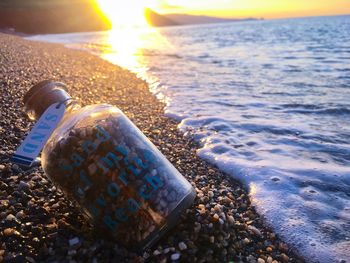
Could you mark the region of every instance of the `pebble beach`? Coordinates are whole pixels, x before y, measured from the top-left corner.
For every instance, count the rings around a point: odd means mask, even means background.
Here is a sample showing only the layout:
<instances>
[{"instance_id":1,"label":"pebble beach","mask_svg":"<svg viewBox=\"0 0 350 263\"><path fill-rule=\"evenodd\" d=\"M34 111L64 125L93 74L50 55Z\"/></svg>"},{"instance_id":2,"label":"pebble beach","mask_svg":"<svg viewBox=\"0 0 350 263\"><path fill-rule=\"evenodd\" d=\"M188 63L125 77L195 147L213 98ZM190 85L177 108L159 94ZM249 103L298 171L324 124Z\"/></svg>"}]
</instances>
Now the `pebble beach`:
<instances>
[{"instance_id":1,"label":"pebble beach","mask_svg":"<svg viewBox=\"0 0 350 263\"><path fill-rule=\"evenodd\" d=\"M177 128L177 122L164 116L164 104L152 95L146 82L139 79L132 73L85 52L68 49L61 45L27 41L17 36L0 34L0 86L1 90L0 133L0 262L171 262L245 262L272 263L303 262L292 249L274 234L252 207L246 190L237 182L232 180L215 167L200 159L195 153L199 146L189 137L185 137ZM24 170L18 166L10 163L9 159L33 125L24 114L22 99L27 90L33 85L45 79L52 79L65 83L69 89L69 93L83 105L106 103L117 106L129 117L196 189L197 195L193 206L186 211L177 225L163 237L150 249L140 254L133 253L115 243L104 239L103 234L95 231L92 225L86 221L77 205L65 198L62 192L52 184L42 171L40 165Z\"/></svg>"}]
</instances>

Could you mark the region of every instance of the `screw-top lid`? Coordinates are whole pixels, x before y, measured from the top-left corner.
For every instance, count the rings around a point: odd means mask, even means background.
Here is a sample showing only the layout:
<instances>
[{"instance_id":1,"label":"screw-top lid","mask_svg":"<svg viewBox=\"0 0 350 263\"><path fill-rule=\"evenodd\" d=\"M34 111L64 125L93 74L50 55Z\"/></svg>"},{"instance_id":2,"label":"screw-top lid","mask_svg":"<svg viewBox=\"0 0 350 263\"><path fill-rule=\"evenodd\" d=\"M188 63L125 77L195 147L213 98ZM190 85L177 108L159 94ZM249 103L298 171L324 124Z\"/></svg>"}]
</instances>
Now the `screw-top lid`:
<instances>
[{"instance_id":1,"label":"screw-top lid","mask_svg":"<svg viewBox=\"0 0 350 263\"><path fill-rule=\"evenodd\" d=\"M40 82L33 86L28 91L25 95L23 100L25 107L26 111L31 119L38 119L48 107L54 103L59 102L63 102L71 98L67 91L67 87L62 83L50 80L47 80Z\"/></svg>"}]
</instances>

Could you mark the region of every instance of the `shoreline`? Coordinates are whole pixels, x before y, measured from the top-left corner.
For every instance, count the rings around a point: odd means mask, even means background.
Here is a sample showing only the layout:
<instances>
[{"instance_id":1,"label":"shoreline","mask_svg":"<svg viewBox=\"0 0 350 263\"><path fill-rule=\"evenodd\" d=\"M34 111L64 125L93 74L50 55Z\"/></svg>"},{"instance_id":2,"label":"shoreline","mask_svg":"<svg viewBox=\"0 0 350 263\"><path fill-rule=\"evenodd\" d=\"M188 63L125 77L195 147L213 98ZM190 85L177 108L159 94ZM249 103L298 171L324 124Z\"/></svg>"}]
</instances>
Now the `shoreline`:
<instances>
[{"instance_id":1,"label":"shoreline","mask_svg":"<svg viewBox=\"0 0 350 263\"><path fill-rule=\"evenodd\" d=\"M14 36L0 33L0 67L2 95L2 106L0 136L2 144L0 152L1 164L0 200L2 207L0 217L2 231L0 235L6 247L0 247L0 257L7 261L25 259L22 261L46 262L57 260L72 259L76 262L111 262L112 260L120 262L170 262L173 255L180 255L180 262L274 262L303 262L267 227L251 205L247 191L238 183L211 165L200 159L196 154L198 144L185 136L177 129L178 122L164 116L164 105L150 91L146 82L137 78L135 74L112 64L86 52L66 48L62 45L30 41ZM25 171L9 163L8 159L33 124L28 122L23 113L22 97L32 85L44 79L53 79L66 83L72 96L76 97L85 105L96 103L107 103L115 105L123 111L197 189L197 197L193 206L182 216L182 220L150 250L139 256L102 239L83 218L77 207L69 201L48 181L40 168L35 168ZM77 238L78 243L72 246L69 241Z\"/></svg>"}]
</instances>

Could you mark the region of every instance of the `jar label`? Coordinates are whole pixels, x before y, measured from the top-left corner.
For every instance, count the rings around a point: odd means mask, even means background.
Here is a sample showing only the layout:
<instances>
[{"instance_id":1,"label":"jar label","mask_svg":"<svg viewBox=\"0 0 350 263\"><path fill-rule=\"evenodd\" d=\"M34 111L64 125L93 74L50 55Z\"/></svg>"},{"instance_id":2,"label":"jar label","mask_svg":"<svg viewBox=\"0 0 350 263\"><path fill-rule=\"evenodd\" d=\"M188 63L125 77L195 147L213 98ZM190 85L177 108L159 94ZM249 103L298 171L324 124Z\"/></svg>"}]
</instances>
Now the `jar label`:
<instances>
[{"instance_id":1,"label":"jar label","mask_svg":"<svg viewBox=\"0 0 350 263\"><path fill-rule=\"evenodd\" d=\"M55 129L62 118L65 112L66 107L64 103L60 102L51 105L42 115L33 128L22 143L18 148L15 154L12 156L11 161L18 164L28 166L30 167L40 153L49 138Z\"/></svg>"}]
</instances>

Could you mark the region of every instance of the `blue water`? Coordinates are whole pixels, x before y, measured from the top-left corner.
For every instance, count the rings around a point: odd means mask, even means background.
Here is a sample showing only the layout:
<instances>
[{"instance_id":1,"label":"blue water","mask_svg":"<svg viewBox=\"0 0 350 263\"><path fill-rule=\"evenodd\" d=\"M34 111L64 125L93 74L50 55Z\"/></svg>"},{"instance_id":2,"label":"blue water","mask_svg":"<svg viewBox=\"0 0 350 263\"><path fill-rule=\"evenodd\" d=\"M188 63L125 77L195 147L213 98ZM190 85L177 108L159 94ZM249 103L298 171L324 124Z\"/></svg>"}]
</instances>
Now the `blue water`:
<instances>
[{"instance_id":1,"label":"blue water","mask_svg":"<svg viewBox=\"0 0 350 263\"><path fill-rule=\"evenodd\" d=\"M84 49L132 70L149 81L153 92L167 103L166 115L181 121L179 128L200 141L202 146L198 151L199 156L213 163L233 177L243 182L249 190L253 204L274 230L310 262L350 262L350 16L312 18L232 23L166 28L151 33L143 32L141 44L133 50L134 61L123 58L125 47L135 42L123 43L123 38L117 38L112 45L107 32L37 36L29 39L63 43L70 47Z\"/></svg>"}]
</instances>

